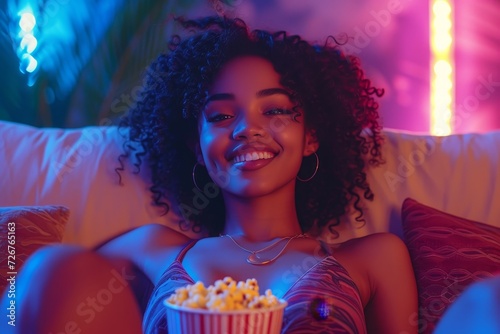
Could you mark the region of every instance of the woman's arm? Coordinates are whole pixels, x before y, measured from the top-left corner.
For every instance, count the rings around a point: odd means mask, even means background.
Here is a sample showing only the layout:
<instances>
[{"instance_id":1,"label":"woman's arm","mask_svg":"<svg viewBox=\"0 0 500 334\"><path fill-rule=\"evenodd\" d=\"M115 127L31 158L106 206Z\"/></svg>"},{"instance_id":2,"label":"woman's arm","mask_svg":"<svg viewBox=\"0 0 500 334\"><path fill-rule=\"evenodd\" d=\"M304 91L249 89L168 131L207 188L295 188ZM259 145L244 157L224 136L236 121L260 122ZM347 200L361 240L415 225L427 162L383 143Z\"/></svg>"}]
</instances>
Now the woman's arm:
<instances>
[{"instance_id":1,"label":"woman's arm","mask_svg":"<svg viewBox=\"0 0 500 334\"><path fill-rule=\"evenodd\" d=\"M126 262L140 271L155 285L159 278L167 266L171 264L182 247L192 240L181 233L161 224L149 224L134 229L106 242L100 245L94 250L114 263L121 266Z\"/></svg>"},{"instance_id":2,"label":"woman's arm","mask_svg":"<svg viewBox=\"0 0 500 334\"><path fill-rule=\"evenodd\" d=\"M142 312L144 312L148 302L151 293L159 277L163 271L173 260L180 246L191 240L183 235L163 225L155 224L144 225L124 233L97 246L94 251L107 259L122 276L126 276L129 279L130 287Z\"/></svg>"},{"instance_id":3,"label":"woman's arm","mask_svg":"<svg viewBox=\"0 0 500 334\"><path fill-rule=\"evenodd\" d=\"M383 233L368 237L362 248L368 268L368 280L370 287L370 299L365 308L365 312L367 327L369 333L399 334L404 333L417 333L417 326L418 304L416 284L413 270L406 245L395 235Z\"/></svg>"}]
</instances>

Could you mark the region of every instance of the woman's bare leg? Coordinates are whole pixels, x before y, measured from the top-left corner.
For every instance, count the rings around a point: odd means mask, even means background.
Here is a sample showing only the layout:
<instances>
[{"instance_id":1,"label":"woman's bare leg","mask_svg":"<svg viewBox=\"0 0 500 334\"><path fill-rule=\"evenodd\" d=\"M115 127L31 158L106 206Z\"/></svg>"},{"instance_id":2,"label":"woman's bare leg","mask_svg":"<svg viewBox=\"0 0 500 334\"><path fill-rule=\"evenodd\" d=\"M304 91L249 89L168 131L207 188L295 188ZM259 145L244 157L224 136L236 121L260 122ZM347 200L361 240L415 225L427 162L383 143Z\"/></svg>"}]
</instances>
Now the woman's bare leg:
<instances>
[{"instance_id":1,"label":"woman's bare leg","mask_svg":"<svg viewBox=\"0 0 500 334\"><path fill-rule=\"evenodd\" d=\"M44 248L35 253L26 263L16 279L16 294L14 298L3 296L1 309L6 310L13 301L15 302L15 327L8 323L9 319L3 318L0 326L0 333L55 334L114 333L141 334L141 314L130 285L135 276L128 272L126 267L119 268L96 253L74 246L57 245Z\"/></svg>"}]
</instances>

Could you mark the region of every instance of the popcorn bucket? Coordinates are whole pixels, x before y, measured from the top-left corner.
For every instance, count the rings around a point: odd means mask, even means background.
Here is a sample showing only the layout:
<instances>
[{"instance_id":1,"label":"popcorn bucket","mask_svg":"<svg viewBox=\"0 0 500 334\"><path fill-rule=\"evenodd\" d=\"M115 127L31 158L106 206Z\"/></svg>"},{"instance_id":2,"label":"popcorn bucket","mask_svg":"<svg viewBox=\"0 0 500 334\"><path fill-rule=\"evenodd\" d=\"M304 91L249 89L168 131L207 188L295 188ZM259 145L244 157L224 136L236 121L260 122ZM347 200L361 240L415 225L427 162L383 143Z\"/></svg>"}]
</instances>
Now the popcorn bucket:
<instances>
[{"instance_id":1,"label":"popcorn bucket","mask_svg":"<svg viewBox=\"0 0 500 334\"><path fill-rule=\"evenodd\" d=\"M231 311L217 311L184 307L171 304L165 300L164 304L166 307L166 317L168 328L168 333L197 334L279 334L281 330L284 310L287 304L286 300L279 299L280 303L276 306L270 308L254 309Z\"/></svg>"}]
</instances>

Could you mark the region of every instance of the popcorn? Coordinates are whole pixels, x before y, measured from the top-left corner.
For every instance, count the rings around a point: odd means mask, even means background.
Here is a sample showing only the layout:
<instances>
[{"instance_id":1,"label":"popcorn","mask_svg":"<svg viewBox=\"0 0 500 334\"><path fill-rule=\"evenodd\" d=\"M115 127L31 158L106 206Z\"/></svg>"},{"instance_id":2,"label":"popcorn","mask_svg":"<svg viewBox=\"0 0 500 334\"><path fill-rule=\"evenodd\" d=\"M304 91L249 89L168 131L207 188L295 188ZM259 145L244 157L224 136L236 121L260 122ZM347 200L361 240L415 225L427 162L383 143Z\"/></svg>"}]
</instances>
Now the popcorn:
<instances>
[{"instance_id":1,"label":"popcorn","mask_svg":"<svg viewBox=\"0 0 500 334\"><path fill-rule=\"evenodd\" d=\"M203 283L199 281L194 284L179 288L167 299L167 303L180 306L197 309L202 309L218 311L227 311L251 309L265 309L270 308L279 304L278 298L272 294L271 290L267 289L264 295L259 295L259 286L257 280L253 278L237 282L228 276L218 280L212 285L205 287Z\"/></svg>"}]
</instances>

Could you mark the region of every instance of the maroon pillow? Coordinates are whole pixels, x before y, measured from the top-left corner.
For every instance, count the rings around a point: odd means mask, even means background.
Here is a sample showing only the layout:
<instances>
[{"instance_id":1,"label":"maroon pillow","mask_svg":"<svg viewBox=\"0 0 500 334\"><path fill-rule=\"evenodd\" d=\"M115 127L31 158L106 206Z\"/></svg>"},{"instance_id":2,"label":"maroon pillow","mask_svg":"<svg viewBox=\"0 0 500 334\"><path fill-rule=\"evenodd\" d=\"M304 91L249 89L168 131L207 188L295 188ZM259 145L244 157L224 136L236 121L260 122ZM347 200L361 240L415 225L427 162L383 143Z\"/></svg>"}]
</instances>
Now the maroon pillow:
<instances>
[{"instance_id":1,"label":"maroon pillow","mask_svg":"<svg viewBox=\"0 0 500 334\"><path fill-rule=\"evenodd\" d=\"M422 204L409 198L403 202L402 211L402 219L404 238L409 251L417 283L419 304L419 314L418 321L419 333L432 333L438 321L447 308L469 284L478 280L492 276L500 271L500 228L454 216Z\"/></svg>"},{"instance_id":2,"label":"maroon pillow","mask_svg":"<svg viewBox=\"0 0 500 334\"><path fill-rule=\"evenodd\" d=\"M47 244L61 242L69 215L69 209L63 206L22 206L18 207L0 207L0 296L8 285L10 290L11 277L15 278L26 260L33 252Z\"/></svg>"}]
</instances>

